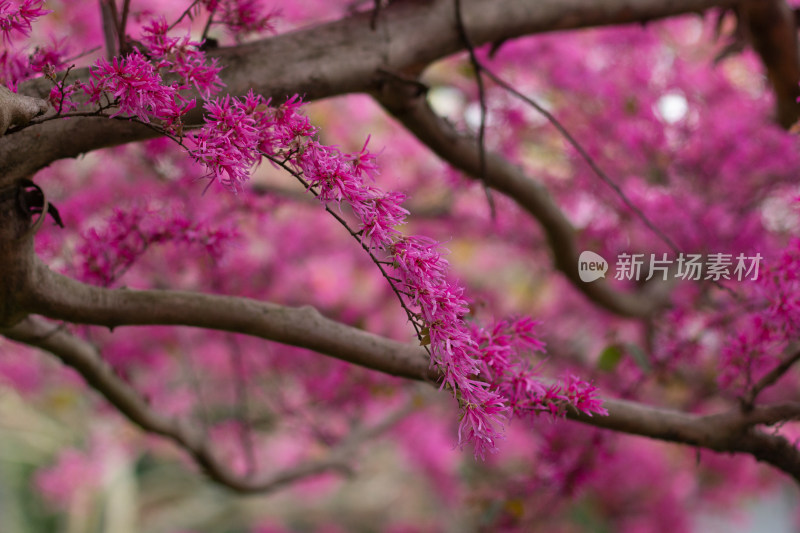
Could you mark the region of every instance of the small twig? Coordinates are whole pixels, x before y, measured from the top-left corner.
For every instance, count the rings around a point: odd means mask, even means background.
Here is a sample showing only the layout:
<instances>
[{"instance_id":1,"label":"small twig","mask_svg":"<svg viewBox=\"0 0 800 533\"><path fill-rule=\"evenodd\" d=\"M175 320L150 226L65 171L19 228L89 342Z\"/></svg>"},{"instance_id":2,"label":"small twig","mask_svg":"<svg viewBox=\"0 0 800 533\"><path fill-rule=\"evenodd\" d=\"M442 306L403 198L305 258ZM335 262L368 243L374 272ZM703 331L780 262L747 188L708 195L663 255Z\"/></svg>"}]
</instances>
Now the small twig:
<instances>
[{"instance_id":1,"label":"small twig","mask_svg":"<svg viewBox=\"0 0 800 533\"><path fill-rule=\"evenodd\" d=\"M130 4L130 0L124 0L121 17L120 19L118 40L119 38L119 49L121 54L125 52L127 47L125 40L127 20L128 18Z\"/></svg>"},{"instance_id":2,"label":"small twig","mask_svg":"<svg viewBox=\"0 0 800 533\"><path fill-rule=\"evenodd\" d=\"M210 11L208 19L206 23L202 32L200 41L205 42L206 40L212 24L213 24L213 18L216 12L216 8Z\"/></svg>"},{"instance_id":3,"label":"small twig","mask_svg":"<svg viewBox=\"0 0 800 533\"><path fill-rule=\"evenodd\" d=\"M757 397L763 390L777 382L792 366L800 360L800 347L796 344L792 344L787 351L790 354L786 357L775 367L751 387L746 395L742 400L742 405L745 410L751 410Z\"/></svg>"},{"instance_id":4,"label":"small twig","mask_svg":"<svg viewBox=\"0 0 800 533\"><path fill-rule=\"evenodd\" d=\"M200 0L194 0L174 22L168 27L168 31L172 29L179 23L187 16L191 17L191 12L198 4Z\"/></svg>"},{"instance_id":5,"label":"small twig","mask_svg":"<svg viewBox=\"0 0 800 533\"><path fill-rule=\"evenodd\" d=\"M523 101L535 109L547 119L578 153L583 160L588 164L593 173L601 179L635 215L641 222L676 254L680 254L681 250L674 241L659 228L629 199L620 186L605 173L583 147L556 117L533 99L523 94L507 82L498 76L487 67L479 62L479 66L486 75L509 93ZM731 288L723 284L718 280L708 280L715 286L731 295L738 303L742 304L742 297Z\"/></svg>"},{"instance_id":6,"label":"small twig","mask_svg":"<svg viewBox=\"0 0 800 533\"><path fill-rule=\"evenodd\" d=\"M461 6L461 0L455 0L455 11L457 27L460 38L467 49L473 68L478 90L478 96L480 108L480 119L478 135L478 142L480 173L480 177L490 210L492 220L496 220L496 208L492 193L487 182L487 170L485 136L487 114L486 93L482 73L483 68L477 56L474 45L469 37L463 20L463 16Z\"/></svg>"},{"instance_id":7,"label":"small twig","mask_svg":"<svg viewBox=\"0 0 800 533\"><path fill-rule=\"evenodd\" d=\"M68 58L64 59L63 63L71 63L81 58L91 54L95 52L101 48L101 46L95 46Z\"/></svg>"},{"instance_id":8,"label":"small twig","mask_svg":"<svg viewBox=\"0 0 800 533\"><path fill-rule=\"evenodd\" d=\"M660 239L676 253L680 253L680 248L641 211L627 196L622 190L599 166L583 147L556 117L533 99L523 94L507 82L495 74L482 63L480 67L488 77L511 94L525 102L536 110L550 122L577 152L599 178L610 187L625 205Z\"/></svg>"},{"instance_id":9,"label":"small twig","mask_svg":"<svg viewBox=\"0 0 800 533\"><path fill-rule=\"evenodd\" d=\"M66 81L71 71L75 67L74 63L67 68L61 81L62 82L56 82L56 86L58 86L61 93L61 97L59 101L59 106L57 110L57 117L62 115L64 100L66 95L65 93Z\"/></svg>"}]
</instances>

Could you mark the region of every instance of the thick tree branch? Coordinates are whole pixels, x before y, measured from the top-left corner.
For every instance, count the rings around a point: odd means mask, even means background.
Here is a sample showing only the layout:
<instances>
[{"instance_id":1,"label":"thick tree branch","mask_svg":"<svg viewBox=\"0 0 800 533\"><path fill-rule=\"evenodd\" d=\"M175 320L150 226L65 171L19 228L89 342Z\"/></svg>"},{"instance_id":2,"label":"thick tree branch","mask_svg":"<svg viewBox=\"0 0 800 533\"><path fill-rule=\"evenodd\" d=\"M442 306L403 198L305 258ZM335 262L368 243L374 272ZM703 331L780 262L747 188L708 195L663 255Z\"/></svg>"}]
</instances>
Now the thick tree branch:
<instances>
[{"instance_id":1,"label":"thick tree branch","mask_svg":"<svg viewBox=\"0 0 800 533\"><path fill-rule=\"evenodd\" d=\"M221 484L241 493L269 492L308 477L332 471L350 472L349 461L362 443L379 435L392 427L411 411L409 407L400 409L373 426L356 429L341 443L332 449L326 458L305 463L283 470L258 476L239 476L215 456L202 432L184 420L171 418L160 414L153 408L103 360L93 345L70 334L62 328L36 317L29 317L11 328L0 329L0 333L12 340L36 347L54 354L66 365L74 369L86 380L87 384L100 393L126 417L146 431L166 437L188 452L208 476Z\"/></svg>"},{"instance_id":2,"label":"thick tree branch","mask_svg":"<svg viewBox=\"0 0 800 533\"><path fill-rule=\"evenodd\" d=\"M243 334L309 349L388 374L417 380L436 379L425 352L411 345L384 339L368 332L347 326L324 317L312 307L292 308L245 298L177 291L141 291L125 289L106 289L84 284L52 271L38 260L20 306L28 312L74 323L99 325L111 328L129 325L181 325Z\"/></svg>"},{"instance_id":3,"label":"thick tree branch","mask_svg":"<svg viewBox=\"0 0 800 533\"><path fill-rule=\"evenodd\" d=\"M800 117L800 104L796 101L800 95L800 51L798 45L798 31L794 13L784 0L744 0L739 7L740 24L744 24L753 47L760 56L776 96L776 107L777 121L785 128L792 126Z\"/></svg>"},{"instance_id":4,"label":"thick tree branch","mask_svg":"<svg viewBox=\"0 0 800 533\"><path fill-rule=\"evenodd\" d=\"M667 304L666 284L648 284L645 293L626 293L614 290L604 278L591 283L581 282L578 273L578 250L575 230L543 185L527 177L521 169L495 153L487 152L483 169L474 138L459 134L453 126L435 114L424 97L413 87L397 83L387 82L377 96L380 103L412 133L435 153L450 164L475 179L481 179L490 187L510 197L537 220L545 231L552 253L556 268L561 271L574 286L596 304L619 315L633 317L646 317L655 313Z\"/></svg>"},{"instance_id":5,"label":"thick tree branch","mask_svg":"<svg viewBox=\"0 0 800 533\"><path fill-rule=\"evenodd\" d=\"M772 425L783 421L800 419L800 404L788 404L758 407L746 414L736 410L726 413L704 416L647 406L624 400L606 400L604 404L610 415L606 417L589 417L583 414L570 413L569 418L598 427L670 442L680 443L726 453L746 453L781 470L800 482L800 450L784 437L767 433L754 427L761 424Z\"/></svg>"},{"instance_id":6,"label":"thick tree branch","mask_svg":"<svg viewBox=\"0 0 800 533\"><path fill-rule=\"evenodd\" d=\"M213 53L226 68L221 73L230 94L244 94L250 89L279 101L297 93L310 100L348 93L368 92L378 88L381 70L416 74L432 62L464 49L464 44L458 33L452 0L433 0L426 2L396 2L384 9L375 30L371 29L371 13L359 13L335 22L293 32L244 45L217 50ZM737 4L736 0L608 0L601 2L589 0L465 0L461 3L463 18L475 46L530 34L595 26L640 22ZM152 137L156 134L146 127L99 119L76 118L66 121L49 121L0 140L0 185L27 176L57 159L76 156L88 151ZM51 87L47 80L36 80L22 85L21 92L46 99ZM77 69L73 76L86 78L87 69ZM199 121L199 109L188 121Z\"/></svg>"}]
</instances>

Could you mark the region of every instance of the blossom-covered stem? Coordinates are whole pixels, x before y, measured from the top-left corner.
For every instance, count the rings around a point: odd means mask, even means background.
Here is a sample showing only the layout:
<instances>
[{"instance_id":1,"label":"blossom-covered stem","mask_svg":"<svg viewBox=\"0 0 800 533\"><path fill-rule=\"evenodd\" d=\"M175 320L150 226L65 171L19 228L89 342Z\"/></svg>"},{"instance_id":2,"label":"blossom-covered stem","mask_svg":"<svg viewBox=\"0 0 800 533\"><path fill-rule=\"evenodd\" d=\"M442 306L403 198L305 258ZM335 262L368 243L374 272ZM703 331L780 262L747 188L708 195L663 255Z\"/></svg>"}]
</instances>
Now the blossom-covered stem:
<instances>
[{"instance_id":1,"label":"blossom-covered stem","mask_svg":"<svg viewBox=\"0 0 800 533\"><path fill-rule=\"evenodd\" d=\"M359 244L365 251L387 281L390 287L397 297L410 322L414 328L419 342L423 341L422 327L418 322L419 316L409 309L403 297L404 293L397 286L398 279L389 275L384 266L391 263L379 260L374 253L363 241L359 232L353 230L345 220L338 214L331 209L328 205L324 205L324 209L345 228L352 237L357 240ZM288 165L286 160L279 159L269 154L262 152L264 157L285 170L299 181L305 188L313 193L319 199L319 195L313 187L303 178L302 174L296 171ZM423 345L429 356L431 355L427 345Z\"/></svg>"}]
</instances>

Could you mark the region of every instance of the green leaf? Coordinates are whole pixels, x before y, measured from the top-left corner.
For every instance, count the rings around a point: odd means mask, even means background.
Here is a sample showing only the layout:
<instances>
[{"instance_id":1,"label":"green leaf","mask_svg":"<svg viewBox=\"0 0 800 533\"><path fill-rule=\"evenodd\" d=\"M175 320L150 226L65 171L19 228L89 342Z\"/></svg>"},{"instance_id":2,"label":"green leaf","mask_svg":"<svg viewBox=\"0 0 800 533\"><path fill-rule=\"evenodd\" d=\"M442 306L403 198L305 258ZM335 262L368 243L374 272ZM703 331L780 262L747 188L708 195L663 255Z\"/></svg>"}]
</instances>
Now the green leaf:
<instances>
[{"instance_id":1,"label":"green leaf","mask_svg":"<svg viewBox=\"0 0 800 533\"><path fill-rule=\"evenodd\" d=\"M420 334L420 346L426 346L431 344L430 333L429 327L425 327L421 329Z\"/></svg>"},{"instance_id":2,"label":"green leaf","mask_svg":"<svg viewBox=\"0 0 800 533\"><path fill-rule=\"evenodd\" d=\"M623 351L621 346L617 344L612 344L605 348L601 353L597 363L597 368L600 370L610 372L615 370L621 360L623 355Z\"/></svg>"}]
</instances>

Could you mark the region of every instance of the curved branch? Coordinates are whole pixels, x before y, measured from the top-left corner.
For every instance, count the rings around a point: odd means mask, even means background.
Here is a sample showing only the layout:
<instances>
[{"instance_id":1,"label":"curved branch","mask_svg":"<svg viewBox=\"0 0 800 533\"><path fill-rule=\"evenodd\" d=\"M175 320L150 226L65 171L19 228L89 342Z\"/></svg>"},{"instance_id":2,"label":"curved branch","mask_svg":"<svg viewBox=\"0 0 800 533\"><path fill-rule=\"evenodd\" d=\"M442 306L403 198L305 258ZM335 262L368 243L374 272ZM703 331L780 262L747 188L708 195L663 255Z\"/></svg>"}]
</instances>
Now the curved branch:
<instances>
[{"instance_id":1,"label":"curved branch","mask_svg":"<svg viewBox=\"0 0 800 533\"><path fill-rule=\"evenodd\" d=\"M246 298L179 291L108 289L87 285L52 271L37 259L30 284L20 305L27 312L73 323L90 324L110 327L137 325L179 325L238 333L308 349L391 375L418 380L428 380L437 378L424 351L415 346L385 339L373 334L326 318L312 307L293 308Z\"/></svg>"},{"instance_id":2,"label":"curved branch","mask_svg":"<svg viewBox=\"0 0 800 533\"><path fill-rule=\"evenodd\" d=\"M579 253L574 229L544 186L526 176L522 170L496 153L486 152L484 169L474 139L459 134L452 125L434 113L424 96L419 94L416 88L387 81L377 97L382 106L423 143L445 161L475 179L482 179L486 185L508 196L535 218L543 228L548 240L556 268L563 273L574 286L596 304L619 315L631 317L644 317L651 316L668 303L667 283L652 283L645 286L645 291L638 293L626 293L614 290L604 278L588 284L581 281L578 272Z\"/></svg>"},{"instance_id":3,"label":"curved branch","mask_svg":"<svg viewBox=\"0 0 800 533\"><path fill-rule=\"evenodd\" d=\"M91 344L70 334L60 327L35 317L29 317L13 327L0 330L3 335L12 340L36 347L54 354L66 365L76 370L90 386L101 394L126 417L146 431L166 437L188 452L208 476L219 483L241 493L263 493L272 491L299 480L330 471L349 472L348 460L364 441L375 437L389 429L410 412L410 407L401 408L373 426L360 428L352 432L347 439L330 451L326 458L305 463L280 471L259 476L242 477L232 471L214 455L203 433L183 420L171 418L160 414L141 397L136 390L118 376Z\"/></svg>"},{"instance_id":4,"label":"curved branch","mask_svg":"<svg viewBox=\"0 0 800 533\"><path fill-rule=\"evenodd\" d=\"M783 128L788 128L800 119L800 105L797 100L800 95L800 52L798 46L798 30L794 13L784 0L745 0L739 7L740 23L745 25L750 42L761 58L776 96L776 119Z\"/></svg>"},{"instance_id":5,"label":"curved branch","mask_svg":"<svg viewBox=\"0 0 800 533\"><path fill-rule=\"evenodd\" d=\"M248 44L216 50L211 54L227 67L221 73L229 94L245 94L249 89L280 101L297 93L310 100L348 93L368 92L378 87L381 70L416 74L432 62L464 49L464 44L458 33L451 0L432 0L420 2L394 2L382 11L376 29L371 29L371 13L358 13L334 22L296 31ZM462 16L475 46L531 34L585 27L639 22L734 5L737 0L607 0L600 2L588 0L462 0ZM97 119L74 118L40 124L0 140L0 158L4 163L0 186L9 181L28 176L53 161L101 148L154 137L156 133L142 126L110 120L101 125ZM46 99L51 87L50 82L41 79L23 84L20 89L25 94ZM79 68L72 75L85 78L88 70ZM198 121L201 110L197 110L186 122Z\"/></svg>"},{"instance_id":6,"label":"curved branch","mask_svg":"<svg viewBox=\"0 0 800 533\"><path fill-rule=\"evenodd\" d=\"M783 404L757 407L746 413L736 410L721 414L707 415L696 415L644 405L624 400L606 400L604 404L610 415L605 417L590 417L580 413L567 414L570 419L598 427L670 442L680 443L726 453L746 453L781 470L800 482L800 449L787 439L779 435L769 434L757 429L757 425L770 425L800 418L800 404Z\"/></svg>"}]
</instances>

